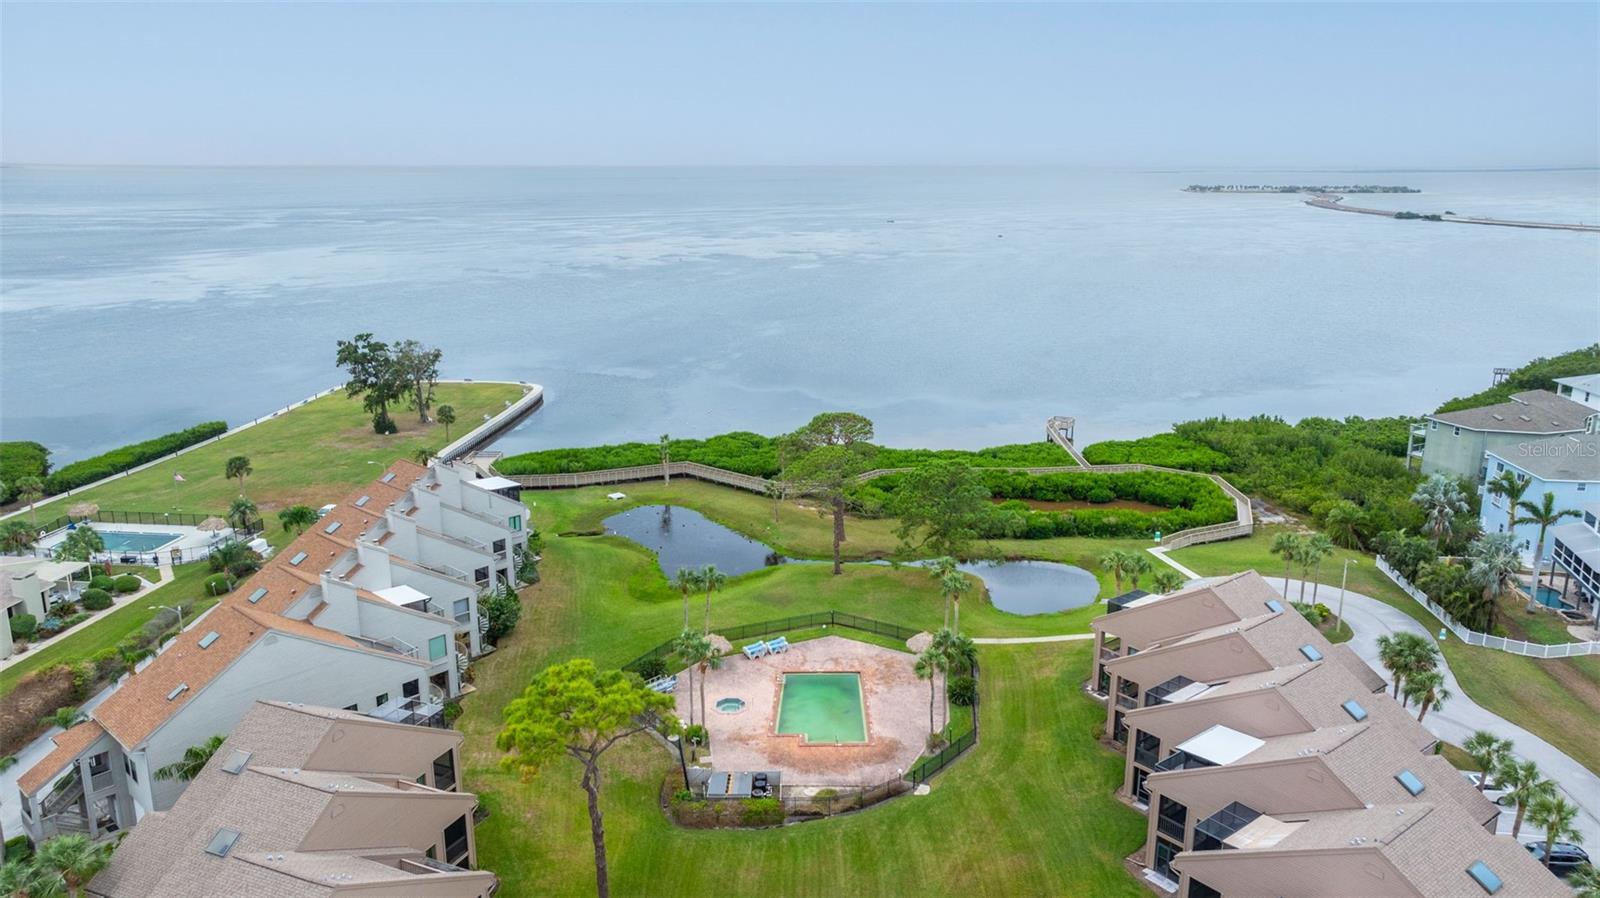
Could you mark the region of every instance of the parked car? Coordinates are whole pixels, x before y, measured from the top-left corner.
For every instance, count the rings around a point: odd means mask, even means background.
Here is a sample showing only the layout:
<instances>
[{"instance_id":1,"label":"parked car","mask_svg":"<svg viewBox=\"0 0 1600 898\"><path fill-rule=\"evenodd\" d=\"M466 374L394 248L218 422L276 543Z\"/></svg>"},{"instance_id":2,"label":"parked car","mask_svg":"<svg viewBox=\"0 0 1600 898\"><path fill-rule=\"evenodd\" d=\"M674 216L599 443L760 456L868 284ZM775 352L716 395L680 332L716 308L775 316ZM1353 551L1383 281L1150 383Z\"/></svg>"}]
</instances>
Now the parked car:
<instances>
[{"instance_id":1,"label":"parked car","mask_svg":"<svg viewBox=\"0 0 1600 898\"><path fill-rule=\"evenodd\" d=\"M1561 842L1553 844L1549 867L1552 872L1563 878L1590 862L1589 857L1583 848L1576 844ZM1525 847L1535 859L1543 862L1545 845L1544 841L1526 842Z\"/></svg>"},{"instance_id":2,"label":"parked car","mask_svg":"<svg viewBox=\"0 0 1600 898\"><path fill-rule=\"evenodd\" d=\"M1506 790L1491 780L1483 792L1486 798L1500 805L1510 806L1514 804L1506 799ZM1476 789L1483 780L1484 774L1474 771L1461 771L1461 775Z\"/></svg>"}]
</instances>

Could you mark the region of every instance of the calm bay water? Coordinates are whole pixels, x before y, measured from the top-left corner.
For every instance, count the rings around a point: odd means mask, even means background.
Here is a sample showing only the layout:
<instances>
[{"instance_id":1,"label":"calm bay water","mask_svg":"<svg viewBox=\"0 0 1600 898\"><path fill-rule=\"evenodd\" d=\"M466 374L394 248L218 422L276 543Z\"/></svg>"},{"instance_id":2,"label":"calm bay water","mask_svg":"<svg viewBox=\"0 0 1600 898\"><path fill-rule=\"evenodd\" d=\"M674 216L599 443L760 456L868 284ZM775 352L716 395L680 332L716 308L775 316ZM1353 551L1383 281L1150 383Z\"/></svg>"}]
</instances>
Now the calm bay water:
<instances>
[{"instance_id":1,"label":"calm bay water","mask_svg":"<svg viewBox=\"0 0 1600 898\"><path fill-rule=\"evenodd\" d=\"M211 418L240 422L337 382L333 341L363 330L442 346L449 376L525 379L547 386L546 408L500 445L506 449L793 427L821 409L866 412L888 444L970 447L1039 438L1047 415L1075 414L1081 441L1145 434L1200 415L1410 414L1487 384L1491 369L1600 339L1600 238L1585 234L1404 222L1310 209L1291 196L1188 196L1177 189L1190 182L1404 182L1427 192L1364 204L1513 217L1600 221L1597 172L1131 173L1033 169L176 169L8 167L0 171L0 433L52 445L58 462Z\"/></svg>"}]
</instances>

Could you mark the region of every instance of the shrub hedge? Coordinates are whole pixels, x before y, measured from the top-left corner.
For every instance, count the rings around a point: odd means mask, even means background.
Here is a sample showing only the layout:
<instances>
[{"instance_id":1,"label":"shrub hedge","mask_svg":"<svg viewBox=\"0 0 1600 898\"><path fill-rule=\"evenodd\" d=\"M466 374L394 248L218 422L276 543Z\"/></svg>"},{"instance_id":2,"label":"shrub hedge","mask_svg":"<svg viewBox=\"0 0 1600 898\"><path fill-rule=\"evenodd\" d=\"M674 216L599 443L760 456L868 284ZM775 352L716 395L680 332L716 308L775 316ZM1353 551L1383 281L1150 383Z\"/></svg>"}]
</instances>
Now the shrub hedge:
<instances>
[{"instance_id":1,"label":"shrub hedge","mask_svg":"<svg viewBox=\"0 0 1600 898\"><path fill-rule=\"evenodd\" d=\"M660 464L659 444L636 442L583 448L552 449L513 455L496 462L496 469L505 474L547 474L579 472ZM704 439L677 439L669 441L670 460L699 463L754 476L773 477L779 473L778 439L750 432L732 432ZM1070 457L1054 443L1040 442L992 447L976 451L879 448L872 464L879 468L908 467L938 459L952 459L983 467L1038 467L1072 465Z\"/></svg>"},{"instance_id":2,"label":"shrub hedge","mask_svg":"<svg viewBox=\"0 0 1600 898\"><path fill-rule=\"evenodd\" d=\"M103 454L69 464L49 475L46 481L47 493L56 494L94 482L220 435L228 429L225 422L212 420L183 430L115 449Z\"/></svg>"},{"instance_id":3,"label":"shrub hedge","mask_svg":"<svg viewBox=\"0 0 1600 898\"><path fill-rule=\"evenodd\" d=\"M111 592L115 589L115 579L109 575L103 574L95 574L90 581L90 588Z\"/></svg>"},{"instance_id":4,"label":"shrub hedge","mask_svg":"<svg viewBox=\"0 0 1600 898\"><path fill-rule=\"evenodd\" d=\"M93 611L104 610L112 606L112 598L108 591L91 587L82 593L81 604L85 609Z\"/></svg>"},{"instance_id":5,"label":"shrub hedge","mask_svg":"<svg viewBox=\"0 0 1600 898\"><path fill-rule=\"evenodd\" d=\"M25 613L18 613L10 619L10 630L15 638L26 640L32 639L37 633L39 625L38 619L33 615Z\"/></svg>"},{"instance_id":6,"label":"shrub hedge","mask_svg":"<svg viewBox=\"0 0 1600 898\"><path fill-rule=\"evenodd\" d=\"M141 588L144 584L142 580L138 576L130 574L125 574L115 578L114 583L114 588L117 593L129 593L134 592Z\"/></svg>"}]
</instances>

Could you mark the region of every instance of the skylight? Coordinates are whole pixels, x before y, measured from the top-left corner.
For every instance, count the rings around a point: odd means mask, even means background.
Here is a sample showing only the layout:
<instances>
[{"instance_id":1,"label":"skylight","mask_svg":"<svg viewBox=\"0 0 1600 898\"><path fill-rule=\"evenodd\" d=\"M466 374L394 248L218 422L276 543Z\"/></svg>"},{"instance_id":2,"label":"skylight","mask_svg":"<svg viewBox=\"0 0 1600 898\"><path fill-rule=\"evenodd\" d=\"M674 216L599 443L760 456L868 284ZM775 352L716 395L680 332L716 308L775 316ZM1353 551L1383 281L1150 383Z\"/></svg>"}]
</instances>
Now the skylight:
<instances>
[{"instance_id":1,"label":"skylight","mask_svg":"<svg viewBox=\"0 0 1600 898\"><path fill-rule=\"evenodd\" d=\"M334 521L325 528L325 533L332 534L339 530L343 523L339 521Z\"/></svg>"},{"instance_id":2,"label":"skylight","mask_svg":"<svg viewBox=\"0 0 1600 898\"><path fill-rule=\"evenodd\" d=\"M1278 613L1283 611L1283 605L1278 600L1270 600L1264 603L1268 609L1273 612Z\"/></svg>"},{"instance_id":3,"label":"skylight","mask_svg":"<svg viewBox=\"0 0 1600 898\"><path fill-rule=\"evenodd\" d=\"M200 649L206 649L216 642L220 635L217 631L209 631L198 643Z\"/></svg>"},{"instance_id":4,"label":"skylight","mask_svg":"<svg viewBox=\"0 0 1600 898\"><path fill-rule=\"evenodd\" d=\"M231 752L220 768L225 772L235 775L239 774L249 761L251 757L251 752L239 748Z\"/></svg>"},{"instance_id":5,"label":"skylight","mask_svg":"<svg viewBox=\"0 0 1600 898\"><path fill-rule=\"evenodd\" d=\"M364 495L354 502L355 507L364 507L371 499L370 495Z\"/></svg>"},{"instance_id":6,"label":"skylight","mask_svg":"<svg viewBox=\"0 0 1600 898\"><path fill-rule=\"evenodd\" d=\"M396 475L394 472L389 472L379 479L381 483L390 483L395 479Z\"/></svg>"},{"instance_id":7,"label":"skylight","mask_svg":"<svg viewBox=\"0 0 1600 898\"><path fill-rule=\"evenodd\" d=\"M205 848L206 852L219 857L226 857L241 835L239 831L222 827L216 833Z\"/></svg>"},{"instance_id":8,"label":"skylight","mask_svg":"<svg viewBox=\"0 0 1600 898\"><path fill-rule=\"evenodd\" d=\"M248 601L253 604L258 602L266 595L268 591L265 587L255 589L249 596Z\"/></svg>"},{"instance_id":9,"label":"skylight","mask_svg":"<svg viewBox=\"0 0 1600 898\"><path fill-rule=\"evenodd\" d=\"M1488 894L1494 894L1502 887L1502 880L1481 860L1473 863L1466 871Z\"/></svg>"},{"instance_id":10,"label":"skylight","mask_svg":"<svg viewBox=\"0 0 1600 898\"><path fill-rule=\"evenodd\" d=\"M1355 721L1363 721L1368 715L1367 711L1359 703L1352 699L1342 703L1343 708Z\"/></svg>"},{"instance_id":11,"label":"skylight","mask_svg":"<svg viewBox=\"0 0 1600 898\"><path fill-rule=\"evenodd\" d=\"M297 566L305 560L308 552L300 551L290 558L289 563L293 566Z\"/></svg>"},{"instance_id":12,"label":"skylight","mask_svg":"<svg viewBox=\"0 0 1600 898\"><path fill-rule=\"evenodd\" d=\"M169 702L173 700L189 689L187 682L183 683L180 683L169 692L166 697Z\"/></svg>"},{"instance_id":13,"label":"skylight","mask_svg":"<svg viewBox=\"0 0 1600 898\"><path fill-rule=\"evenodd\" d=\"M1300 646L1299 650L1309 661L1319 661L1323 659L1322 653L1310 643Z\"/></svg>"},{"instance_id":14,"label":"skylight","mask_svg":"<svg viewBox=\"0 0 1600 898\"><path fill-rule=\"evenodd\" d=\"M1425 787L1421 780L1413 773L1408 768L1397 774L1395 778L1412 796L1416 796L1423 792Z\"/></svg>"}]
</instances>

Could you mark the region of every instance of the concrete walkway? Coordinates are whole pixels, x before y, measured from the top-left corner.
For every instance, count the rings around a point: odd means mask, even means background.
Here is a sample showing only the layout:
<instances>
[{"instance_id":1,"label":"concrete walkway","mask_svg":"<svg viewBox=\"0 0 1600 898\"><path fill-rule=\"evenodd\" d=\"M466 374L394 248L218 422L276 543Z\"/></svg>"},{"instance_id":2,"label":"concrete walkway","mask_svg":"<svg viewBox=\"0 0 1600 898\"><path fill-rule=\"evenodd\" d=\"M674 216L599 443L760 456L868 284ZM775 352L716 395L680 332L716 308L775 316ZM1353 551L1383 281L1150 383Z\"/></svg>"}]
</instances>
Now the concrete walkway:
<instances>
[{"instance_id":1,"label":"concrete walkway","mask_svg":"<svg viewBox=\"0 0 1600 898\"><path fill-rule=\"evenodd\" d=\"M1459 746L1477 730L1487 730L1500 737L1513 740L1515 756L1536 762L1545 776L1555 781L1570 800L1581 809L1576 824L1590 850L1600 847L1600 777L1535 734L1477 705L1463 689L1441 658L1441 668L1452 696L1439 710L1430 710L1422 724L1441 739ZM1393 687L1378 659L1377 640L1382 635L1407 631L1437 639L1437 629L1431 632L1406 613L1372 597L1347 590L1344 600L1344 614L1353 634L1349 646ZM1323 584L1318 592L1318 601L1337 611L1339 588ZM1298 599L1300 580L1289 579L1289 598ZM1266 578L1279 593L1284 592L1284 578ZM1511 813L1504 813L1501 822L1501 831L1509 834ZM1529 841L1530 828L1525 824L1520 838ZM1306 598L1310 601L1312 584L1306 583Z\"/></svg>"},{"instance_id":2,"label":"concrete walkway","mask_svg":"<svg viewBox=\"0 0 1600 898\"><path fill-rule=\"evenodd\" d=\"M137 591L121 595L113 594L113 603L111 607L95 613L88 619L51 637L30 643L27 651L15 654L0 661L0 671L34 657L42 650L58 642L72 637L96 625L115 611L143 599L152 592L173 579L173 572L170 564L158 567L158 580L153 584L148 582Z\"/></svg>"}]
</instances>

